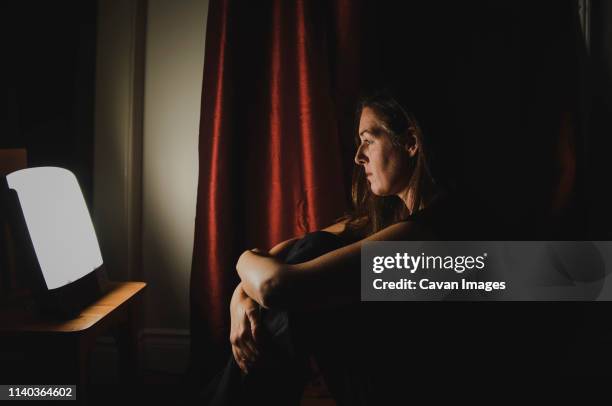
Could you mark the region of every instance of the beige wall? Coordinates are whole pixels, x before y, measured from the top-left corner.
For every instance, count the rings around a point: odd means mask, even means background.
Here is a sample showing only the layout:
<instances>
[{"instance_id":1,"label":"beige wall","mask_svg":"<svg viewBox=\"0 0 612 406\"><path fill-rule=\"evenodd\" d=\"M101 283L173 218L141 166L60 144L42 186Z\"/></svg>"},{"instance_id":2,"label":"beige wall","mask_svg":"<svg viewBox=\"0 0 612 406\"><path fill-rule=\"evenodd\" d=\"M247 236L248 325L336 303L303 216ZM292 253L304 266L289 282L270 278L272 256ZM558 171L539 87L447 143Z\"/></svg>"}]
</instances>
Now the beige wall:
<instances>
[{"instance_id":1,"label":"beige wall","mask_svg":"<svg viewBox=\"0 0 612 406\"><path fill-rule=\"evenodd\" d=\"M189 283L193 243L198 165L198 140L203 68L205 27L208 5L208 0L148 0L145 70L143 153L143 201L142 210L143 276L150 283L147 304L147 325L166 328L188 328L189 314Z\"/></svg>"},{"instance_id":2,"label":"beige wall","mask_svg":"<svg viewBox=\"0 0 612 406\"><path fill-rule=\"evenodd\" d=\"M189 326L189 284L193 242L198 164L197 153L204 52L204 41L208 0L101 0L99 4L96 91L94 189L93 217L109 277L114 280L145 280L148 284L145 299L144 335L178 337L183 342Z\"/></svg>"},{"instance_id":3,"label":"beige wall","mask_svg":"<svg viewBox=\"0 0 612 406\"><path fill-rule=\"evenodd\" d=\"M111 280L132 280L140 278L140 242L141 226L140 222L141 200L142 92L143 79L144 23L146 3L141 0L103 0L98 3L95 114L94 160L94 188L93 219L106 269Z\"/></svg>"}]
</instances>

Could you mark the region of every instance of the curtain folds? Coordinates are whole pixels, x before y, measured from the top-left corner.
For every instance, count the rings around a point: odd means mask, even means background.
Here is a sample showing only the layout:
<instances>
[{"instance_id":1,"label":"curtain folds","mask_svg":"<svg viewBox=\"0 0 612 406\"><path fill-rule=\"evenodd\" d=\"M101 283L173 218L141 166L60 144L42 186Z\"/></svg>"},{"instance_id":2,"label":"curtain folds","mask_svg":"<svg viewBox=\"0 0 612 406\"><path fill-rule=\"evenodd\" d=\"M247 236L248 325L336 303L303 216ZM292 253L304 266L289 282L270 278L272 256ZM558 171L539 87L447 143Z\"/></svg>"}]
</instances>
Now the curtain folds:
<instances>
[{"instance_id":1,"label":"curtain folds","mask_svg":"<svg viewBox=\"0 0 612 406\"><path fill-rule=\"evenodd\" d=\"M348 208L355 127L354 109L361 90L386 84L407 95L408 107L415 113L427 139L437 179L450 179L456 187L459 206L453 234L467 239L551 239L551 232L582 238L584 205L580 192L585 173L579 145L585 145L584 136L574 125L582 120L576 95L581 87L580 59L584 55L574 2L485 1L460 2L337 0L271 0L265 1L211 0L208 13L199 146L199 181L191 287L192 363L214 370L228 354L229 298L238 280L233 266L243 250L256 247L268 249L280 241L329 225Z\"/></svg>"},{"instance_id":2,"label":"curtain folds","mask_svg":"<svg viewBox=\"0 0 612 406\"><path fill-rule=\"evenodd\" d=\"M350 54L340 63L336 60L335 19L346 20L346 15L338 15L336 7L346 10L342 2L283 1L257 2L220 0L210 2L205 57L199 151L200 166L193 267L191 278L191 314L194 357L213 361L227 343L229 317L228 302L237 281L234 267L238 256L245 249L256 247L267 249L284 240L328 225L345 212L347 200L346 179L351 139L351 132L345 134L349 141L341 139L335 101L336 65L351 65ZM340 81L344 89L356 87L343 77ZM346 132L350 120L340 122Z\"/></svg>"}]
</instances>

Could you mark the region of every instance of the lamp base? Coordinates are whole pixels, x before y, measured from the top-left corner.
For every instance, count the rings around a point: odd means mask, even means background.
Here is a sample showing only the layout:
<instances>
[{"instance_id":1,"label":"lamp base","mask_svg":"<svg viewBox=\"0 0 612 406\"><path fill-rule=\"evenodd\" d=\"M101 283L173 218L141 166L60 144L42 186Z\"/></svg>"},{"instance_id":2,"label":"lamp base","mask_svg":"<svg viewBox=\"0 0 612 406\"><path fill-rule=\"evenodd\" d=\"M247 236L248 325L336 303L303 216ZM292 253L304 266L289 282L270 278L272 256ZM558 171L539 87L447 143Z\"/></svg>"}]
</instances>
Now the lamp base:
<instances>
[{"instance_id":1,"label":"lamp base","mask_svg":"<svg viewBox=\"0 0 612 406\"><path fill-rule=\"evenodd\" d=\"M103 295L104 291L96 271L91 272L78 280L59 288L40 293L37 299L40 316L48 319L59 320L67 320L75 318L80 314L81 310L92 303Z\"/></svg>"}]
</instances>

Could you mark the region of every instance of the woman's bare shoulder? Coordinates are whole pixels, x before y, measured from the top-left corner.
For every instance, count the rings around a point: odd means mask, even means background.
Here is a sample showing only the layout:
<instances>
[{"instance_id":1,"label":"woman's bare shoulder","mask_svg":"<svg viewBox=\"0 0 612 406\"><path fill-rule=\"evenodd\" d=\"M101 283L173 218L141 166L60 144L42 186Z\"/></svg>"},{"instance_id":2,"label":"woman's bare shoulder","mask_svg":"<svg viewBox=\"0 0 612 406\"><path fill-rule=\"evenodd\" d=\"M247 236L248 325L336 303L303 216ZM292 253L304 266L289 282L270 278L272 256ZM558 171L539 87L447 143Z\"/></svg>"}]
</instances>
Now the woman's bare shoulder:
<instances>
[{"instance_id":1,"label":"woman's bare shoulder","mask_svg":"<svg viewBox=\"0 0 612 406\"><path fill-rule=\"evenodd\" d=\"M365 237L364 232L364 226L367 222L367 218L363 217L356 219L351 220L347 217L340 219L335 223L325 228L321 229L321 231L329 232L341 237L347 241L357 241Z\"/></svg>"},{"instance_id":2,"label":"woman's bare shoulder","mask_svg":"<svg viewBox=\"0 0 612 406\"><path fill-rule=\"evenodd\" d=\"M321 231L324 231L332 233L338 235L342 234L345 231L347 222L348 222L348 219L344 219L340 221L329 226L325 228L321 229Z\"/></svg>"}]
</instances>

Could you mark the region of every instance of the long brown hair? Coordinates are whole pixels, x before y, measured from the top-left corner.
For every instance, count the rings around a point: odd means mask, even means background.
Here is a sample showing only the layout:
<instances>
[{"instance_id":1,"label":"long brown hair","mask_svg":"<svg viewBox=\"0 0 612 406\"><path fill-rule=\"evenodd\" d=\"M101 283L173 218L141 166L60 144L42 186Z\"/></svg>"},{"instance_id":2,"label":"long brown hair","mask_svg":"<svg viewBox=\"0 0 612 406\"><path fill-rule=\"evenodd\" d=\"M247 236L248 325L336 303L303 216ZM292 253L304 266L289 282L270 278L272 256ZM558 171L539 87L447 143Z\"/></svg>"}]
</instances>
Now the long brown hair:
<instances>
[{"instance_id":1,"label":"long brown hair","mask_svg":"<svg viewBox=\"0 0 612 406\"><path fill-rule=\"evenodd\" d=\"M404 201L397 196L378 196L373 194L367 181L363 166L356 165L353 171L351 192L352 210L340 219L346 221L345 232L357 238L362 238L374 233L408 217L424 207L435 193L435 182L429 168L423 141L423 134L415 116L400 103L389 90L381 90L361 99L356 110L355 144L358 149L360 141L357 129L362 111L366 108L372 109L381 121L386 132L395 146L401 148L414 138L418 147L416 156L413 160L410 173L405 175L410 177L409 188L411 194L410 207L406 207Z\"/></svg>"}]
</instances>

